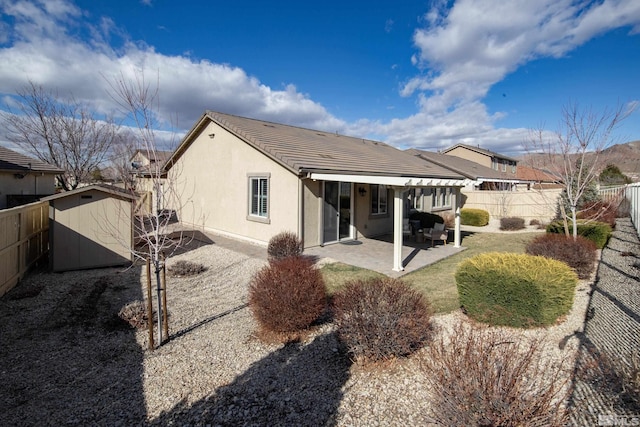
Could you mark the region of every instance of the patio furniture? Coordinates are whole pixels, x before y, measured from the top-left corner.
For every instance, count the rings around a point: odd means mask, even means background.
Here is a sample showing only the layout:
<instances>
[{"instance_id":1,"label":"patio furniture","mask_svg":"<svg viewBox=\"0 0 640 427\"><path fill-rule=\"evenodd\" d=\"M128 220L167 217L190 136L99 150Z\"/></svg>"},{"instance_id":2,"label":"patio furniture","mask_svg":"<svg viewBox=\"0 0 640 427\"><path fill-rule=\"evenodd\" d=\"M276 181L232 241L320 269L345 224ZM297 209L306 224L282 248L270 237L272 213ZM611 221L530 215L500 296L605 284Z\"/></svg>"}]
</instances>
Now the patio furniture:
<instances>
[{"instance_id":1,"label":"patio furniture","mask_svg":"<svg viewBox=\"0 0 640 427\"><path fill-rule=\"evenodd\" d=\"M446 246L447 242L448 236L448 230L445 229L445 225L442 223L435 223L434 227L425 230L424 235L425 239L431 240L432 248L434 245L434 241L438 240L442 240Z\"/></svg>"},{"instance_id":2,"label":"patio furniture","mask_svg":"<svg viewBox=\"0 0 640 427\"><path fill-rule=\"evenodd\" d=\"M408 218L404 218L403 221L403 238L410 237L414 234L411 226L410 225L409 220Z\"/></svg>"}]
</instances>

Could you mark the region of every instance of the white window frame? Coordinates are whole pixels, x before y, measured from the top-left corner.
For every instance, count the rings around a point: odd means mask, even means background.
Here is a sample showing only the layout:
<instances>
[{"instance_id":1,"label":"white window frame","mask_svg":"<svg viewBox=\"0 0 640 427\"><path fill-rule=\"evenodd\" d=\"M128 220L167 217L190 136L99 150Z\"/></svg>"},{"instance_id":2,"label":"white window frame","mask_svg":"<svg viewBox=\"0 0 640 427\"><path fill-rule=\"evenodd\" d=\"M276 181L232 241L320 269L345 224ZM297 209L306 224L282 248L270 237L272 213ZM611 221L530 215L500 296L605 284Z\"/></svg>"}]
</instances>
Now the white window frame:
<instances>
[{"instance_id":1,"label":"white window frame","mask_svg":"<svg viewBox=\"0 0 640 427\"><path fill-rule=\"evenodd\" d=\"M371 184L370 187L371 200L370 207L370 211L371 215L388 215L388 190L386 185L380 184ZM374 194L375 192L377 195L377 200Z\"/></svg>"},{"instance_id":2,"label":"white window frame","mask_svg":"<svg viewBox=\"0 0 640 427\"><path fill-rule=\"evenodd\" d=\"M247 219L253 221L266 223L270 223L270 194L271 192L270 173L264 173L262 174L248 174L248 212Z\"/></svg>"},{"instance_id":3,"label":"white window frame","mask_svg":"<svg viewBox=\"0 0 640 427\"><path fill-rule=\"evenodd\" d=\"M432 209L442 209L451 208L451 203L452 187L434 187L431 192L432 198Z\"/></svg>"}]
</instances>

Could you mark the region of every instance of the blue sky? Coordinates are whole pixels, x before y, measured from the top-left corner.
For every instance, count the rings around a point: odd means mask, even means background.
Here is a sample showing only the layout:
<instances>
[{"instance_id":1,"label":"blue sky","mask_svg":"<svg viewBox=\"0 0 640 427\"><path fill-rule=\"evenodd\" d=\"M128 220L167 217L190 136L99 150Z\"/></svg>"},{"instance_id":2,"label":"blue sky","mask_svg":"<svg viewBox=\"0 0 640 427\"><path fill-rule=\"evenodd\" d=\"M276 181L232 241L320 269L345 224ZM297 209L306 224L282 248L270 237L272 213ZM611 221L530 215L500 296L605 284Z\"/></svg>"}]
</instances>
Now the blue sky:
<instances>
[{"instance_id":1,"label":"blue sky","mask_svg":"<svg viewBox=\"0 0 640 427\"><path fill-rule=\"evenodd\" d=\"M552 132L558 125L562 106L572 102L599 110L640 102L640 3L636 0L596 1L559 0L357 1L266 1L75 0L0 0L0 95L8 105L16 91L31 80L46 87L72 93L102 114L117 109L109 94L109 82L121 74L130 78L139 70L150 76L160 75L160 119L167 123L177 116L177 132L188 130L206 109L381 140L401 148L413 147L436 150L462 142L509 154L518 154L531 129L543 126ZM617 131L618 143L640 139L640 113L637 109Z\"/></svg>"}]
</instances>

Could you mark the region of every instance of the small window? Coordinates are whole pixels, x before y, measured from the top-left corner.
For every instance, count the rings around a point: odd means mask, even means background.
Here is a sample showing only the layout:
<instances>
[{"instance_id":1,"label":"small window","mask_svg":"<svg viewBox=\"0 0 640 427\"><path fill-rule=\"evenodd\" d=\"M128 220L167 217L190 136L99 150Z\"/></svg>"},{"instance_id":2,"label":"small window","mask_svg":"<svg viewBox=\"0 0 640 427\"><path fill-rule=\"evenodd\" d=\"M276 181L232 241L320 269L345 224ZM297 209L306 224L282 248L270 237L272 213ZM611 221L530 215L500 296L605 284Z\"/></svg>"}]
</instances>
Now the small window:
<instances>
[{"instance_id":1,"label":"small window","mask_svg":"<svg viewBox=\"0 0 640 427\"><path fill-rule=\"evenodd\" d=\"M385 185L374 184L370 186L371 196L371 214L386 214L387 212L388 197L387 196L387 189Z\"/></svg>"},{"instance_id":2,"label":"small window","mask_svg":"<svg viewBox=\"0 0 640 427\"><path fill-rule=\"evenodd\" d=\"M506 172L507 165L507 161L503 160L502 165L502 171L505 172Z\"/></svg>"},{"instance_id":3,"label":"small window","mask_svg":"<svg viewBox=\"0 0 640 427\"><path fill-rule=\"evenodd\" d=\"M269 216L269 176L249 176L249 191L250 195L249 206L249 218L252 219L266 220Z\"/></svg>"},{"instance_id":4,"label":"small window","mask_svg":"<svg viewBox=\"0 0 640 427\"><path fill-rule=\"evenodd\" d=\"M432 208L445 208L451 206L451 199L452 189L449 187L441 187L437 188L433 188L431 191L432 197Z\"/></svg>"}]
</instances>

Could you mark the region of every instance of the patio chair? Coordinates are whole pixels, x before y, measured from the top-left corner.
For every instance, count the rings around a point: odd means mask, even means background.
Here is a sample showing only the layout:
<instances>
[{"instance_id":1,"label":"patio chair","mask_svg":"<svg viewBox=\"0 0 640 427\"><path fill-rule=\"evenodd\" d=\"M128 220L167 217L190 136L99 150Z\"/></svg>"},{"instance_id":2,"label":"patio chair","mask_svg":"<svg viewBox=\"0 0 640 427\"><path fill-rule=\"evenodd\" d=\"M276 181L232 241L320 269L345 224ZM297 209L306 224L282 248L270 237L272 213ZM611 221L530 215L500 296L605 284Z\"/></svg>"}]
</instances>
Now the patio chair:
<instances>
[{"instance_id":1,"label":"patio chair","mask_svg":"<svg viewBox=\"0 0 640 427\"><path fill-rule=\"evenodd\" d=\"M425 239L430 239L433 247L434 245L434 241L438 240L442 240L446 246L447 242L448 236L448 231L443 223L435 223L434 228L424 229L424 235Z\"/></svg>"},{"instance_id":2,"label":"patio chair","mask_svg":"<svg viewBox=\"0 0 640 427\"><path fill-rule=\"evenodd\" d=\"M409 237L413 236L413 232L412 227L411 227L409 222L409 218L404 218L403 221L403 238Z\"/></svg>"}]
</instances>

